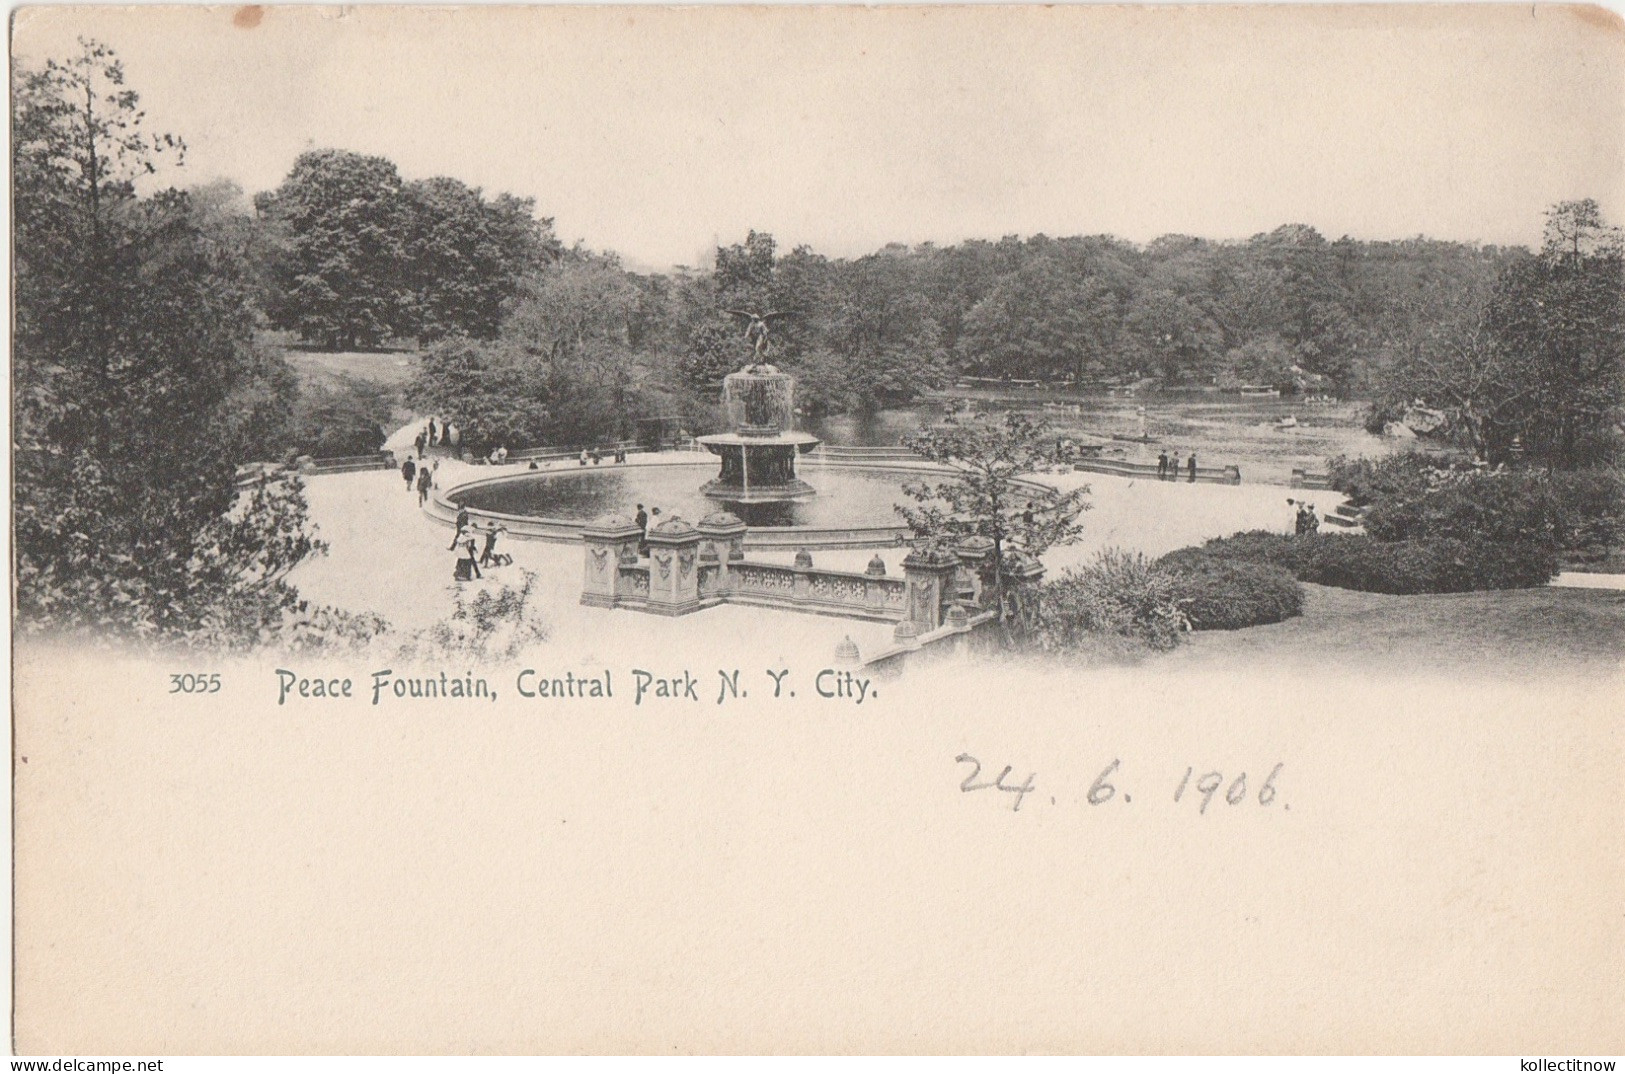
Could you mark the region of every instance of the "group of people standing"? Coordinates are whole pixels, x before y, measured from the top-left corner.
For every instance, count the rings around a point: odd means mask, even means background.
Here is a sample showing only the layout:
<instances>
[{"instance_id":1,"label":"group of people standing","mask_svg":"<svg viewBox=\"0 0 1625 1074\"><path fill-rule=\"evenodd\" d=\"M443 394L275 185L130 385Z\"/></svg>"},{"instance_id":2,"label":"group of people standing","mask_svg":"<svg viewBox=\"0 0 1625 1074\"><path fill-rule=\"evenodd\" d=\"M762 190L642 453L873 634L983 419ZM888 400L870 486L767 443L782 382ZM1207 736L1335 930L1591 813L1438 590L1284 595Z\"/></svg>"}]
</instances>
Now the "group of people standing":
<instances>
[{"instance_id":1,"label":"group of people standing","mask_svg":"<svg viewBox=\"0 0 1625 1074\"><path fill-rule=\"evenodd\" d=\"M438 470L440 463L437 458L431 465L426 459L421 464L410 456L401 464L400 471L408 491L416 490L420 507L424 504L435 483L435 474Z\"/></svg>"},{"instance_id":2,"label":"group of people standing","mask_svg":"<svg viewBox=\"0 0 1625 1074\"><path fill-rule=\"evenodd\" d=\"M1288 498L1287 503L1296 507L1295 534L1300 535L1308 535L1318 532L1320 521L1315 505L1299 500Z\"/></svg>"},{"instance_id":3,"label":"group of people standing","mask_svg":"<svg viewBox=\"0 0 1625 1074\"><path fill-rule=\"evenodd\" d=\"M431 417L427 422L425 428L419 432L414 441L418 458L423 458L426 447L434 446L457 447L461 440L460 432L448 422L441 421L437 424L436 419Z\"/></svg>"},{"instance_id":4,"label":"group of people standing","mask_svg":"<svg viewBox=\"0 0 1625 1074\"><path fill-rule=\"evenodd\" d=\"M648 532L652 525L658 524L661 513L660 507L654 507L651 512L646 510L642 503L638 503L634 521L641 531L639 541L638 552L639 556L647 556L649 552Z\"/></svg>"},{"instance_id":5,"label":"group of people standing","mask_svg":"<svg viewBox=\"0 0 1625 1074\"><path fill-rule=\"evenodd\" d=\"M1171 453L1164 449L1158 456L1158 474L1159 480L1170 480L1175 481L1179 479L1181 467L1177 450ZM1188 482L1193 483L1197 480L1198 467L1195 453L1191 452L1185 462L1185 468Z\"/></svg>"},{"instance_id":6,"label":"group of people standing","mask_svg":"<svg viewBox=\"0 0 1625 1074\"><path fill-rule=\"evenodd\" d=\"M467 509L461 508L456 519L456 535L447 550L456 552L457 559L454 571L454 580L461 581L483 578L482 567L502 566L512 562L511 557L496 551L499 534L506 532L506 528L493 520L484 528L473 522ZM478 547L483 537L483 548Z\"/></svg>"}]
</instances>

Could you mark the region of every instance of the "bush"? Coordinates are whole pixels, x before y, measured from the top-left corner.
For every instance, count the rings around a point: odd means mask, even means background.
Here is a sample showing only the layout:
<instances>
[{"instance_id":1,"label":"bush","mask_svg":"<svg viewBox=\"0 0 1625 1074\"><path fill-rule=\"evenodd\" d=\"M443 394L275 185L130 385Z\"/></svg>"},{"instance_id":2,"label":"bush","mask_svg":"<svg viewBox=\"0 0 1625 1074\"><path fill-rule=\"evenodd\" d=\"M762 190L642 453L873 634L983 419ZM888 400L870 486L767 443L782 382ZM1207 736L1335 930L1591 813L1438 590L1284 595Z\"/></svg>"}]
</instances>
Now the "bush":
<instances>
[{"instance_id":1,"label":"bush","mask_svg":"<svg viewBox=\"0 0 1625 1074\"><path fill-rule=\"evenodd\" d=\"M1372 505L1363 522L1369 535L1384 541L1445 538L1506 544L1550 545L1577 562L1602 560L1625 543L1625 474L1601 470L1548 474L1536 470L1463 473L1439 471L1432 488L1385 494Z\"/></svg>"},{"instance_id":2,"label":"bush","mask_svg":"<svg viewBox=\"0 0 1625 1074\"><path fill-rule=\"evenodd\" d=\"M1264 564L1279 567L1295 575L1306 560L1312 540L1272 531L1255 530L1238 533L1229 537L1210 539L1201 546L1177 550L1162 557L1159 563L1168 567L1180 566L1190 561L1208 557L1222 560Z\"/></svg>"},{"instance_id":3,"label":"bush","mask_svg":"<svg viewBox=\"0 0 1625 1074\"><path fill-rule=\"evenodd\" d=\"M1422 494L1437 486L1441 475L1454 472L1462 465L1444 457L1413 451L1379 458L1337 456L1328 460L1328 486L1334 490L1345 493L1355 506L1364 506L1395 495L1413 496Z\"/></svg>"},{"instance_id":4,"label":"bush","mask_svg":"<svg viewBox=\"0 0 1625 1074\"><path fill-rule=\"evenodd\" d=\"M1164 558L1164 563L1187 563L1201 554L1220 560L1268 564L1291 571L1301 581L1364 591L1397 594L1439 593L1534 587L1546 584L1558 568L1557 550L1550 542L1471 540L1447 537L1380 542L1369 535L1320 534L1291 536L1256 531L1209 541L1199 549L1183 549Z\"/></svg>"},{"instance_id":5,"label":"bush","mask_svg":"<svg viewBox=\"0 0 1625 1074\"><path fill-rule=\"evenodd\" d=\"M1594 470L1554 474L1551 479L1555 502L1557 539L1567 559L1580 563L1593 563L1607 558L1610 553L1625 546L1625 474L1618 471Z\"/></svg>"},{"instance_id":6,"label":"bush","mask_svg":"<svg viewBox=\"0 0 1625 1074\"><path fill-rule=\"evenodd\" d=\"M1303 591L1292 572L1275 565L1223 559L1189 549L1171 554L1158 562L1158 566L1173 578L1177 602L1194 630L1216 629L1227 630L1278 622L1302 613Z\"/></svg>"},{"instance_id":7,"label":"bush","mask_svg":"<svg viewBox=\"0 0 1625 1074\"><path fill-rule=\"evenodd\" d=\"M295 454L323 458L358 456L377 452L386 439L385 426L392 421L393 396L387 388L351 378L342 378L329 383L312 383L306 386L298 399L288 433L289 449Z\"/></svg>"},{"instance_id":8,"label":"bush","mask_svg":"<svg viewBox=\"0 0 1625 1074\"><path fill-rule=\"evenodd\" d=\"M532 571L521 571L518 585L503 583L495 589L479 588L471 598L460 588L456 591L454 611L448 616L425 631L417 632L400 648L399 656L408 659L438 659L456 657L487 664L512 659L547 639L550 630L534 609L532 602L537 577Z\"/></svg>"},{"instance_id":9,"label":"bush","mask_svg":"<svg viewBox=\"0 0 1625 1074\"><path fill-rule=\"evenodd\" d=\"M1363 520L1367 533L1382 542L1421 539L1450 539L1504 543L1542 543L1558 547L1559 500L1554 483L1538 473L1480 473L1453 475L1428 491L1390 494L1374 502Z\"/></svg>"},{"instance_id":10,"label":"bush","mask_svg":"<svg viewBox=\"0 0 1625 1074\"><path fill-rule=\"evenodd\" d=\"M1142 648L1165 650L1175 647L1188 624L1177 603L1172 574L1158 569L1141 555L1109 550L1100 552L1091 566L1067 571L1061 578L1040 585L1031 598L1023 625L1024 638L1032 647L1051 652L1101 651L1127 653Z\"/></svg>"}]
</instances>

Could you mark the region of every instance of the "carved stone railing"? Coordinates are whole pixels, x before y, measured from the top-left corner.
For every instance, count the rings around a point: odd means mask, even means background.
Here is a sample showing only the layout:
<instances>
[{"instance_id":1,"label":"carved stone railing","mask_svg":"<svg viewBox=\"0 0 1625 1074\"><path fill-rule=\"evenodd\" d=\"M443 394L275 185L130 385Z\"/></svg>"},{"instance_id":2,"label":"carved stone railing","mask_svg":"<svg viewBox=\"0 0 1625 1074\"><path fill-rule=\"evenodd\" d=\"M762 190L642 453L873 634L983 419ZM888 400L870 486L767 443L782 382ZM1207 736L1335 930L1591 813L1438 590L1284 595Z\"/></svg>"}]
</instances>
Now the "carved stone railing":
<instances>
[{"instance_id":1,"label":"carved stone railing","mask_svg":"<svg viewBox=\"0 0 1625 1074\"><path fill-rule=\"evenodd\" d=\"M980 579L990 566L991 542L972 538L956 548L930 544L912 548L902 559L903 576L891 575L878 552L863 572L816 568L807 549L798 552L793 565L747 560L743 554L746 526L735 517L719 511L695 525L674 516L645 534L627 519L603 519L584 528L585 570L582 603L605 608L629 608L674 616L725 603L730 603L904 624L918 637L941 629L953 608L972 615L981 611L986 595ZM1035 580L1043 571L1036 562L1022 569ZM647 558L639 554L640 545L647 547Z\"/></svg>"},{"instance_id":2,"label":"carved stone railing","mask_svg":"<svg viewBox=\"0 0 1625 1074\"><path fill-rule=\"evenodd\" d=\"M896 622L904 618L907 607L907 583L905 579L854 572L817 569L811 566L789 567L746 560L730 567L733 582L730 598L733 602Z\"/></svg>"}]
</instances>

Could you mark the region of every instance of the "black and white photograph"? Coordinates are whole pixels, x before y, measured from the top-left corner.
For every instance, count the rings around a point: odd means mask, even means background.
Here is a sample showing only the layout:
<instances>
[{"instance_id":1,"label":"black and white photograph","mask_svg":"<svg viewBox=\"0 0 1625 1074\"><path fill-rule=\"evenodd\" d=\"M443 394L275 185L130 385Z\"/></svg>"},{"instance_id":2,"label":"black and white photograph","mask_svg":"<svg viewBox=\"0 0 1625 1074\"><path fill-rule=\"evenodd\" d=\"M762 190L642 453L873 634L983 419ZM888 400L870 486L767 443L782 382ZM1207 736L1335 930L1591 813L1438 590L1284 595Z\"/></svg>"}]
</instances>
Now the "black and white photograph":
<instances>
[{"instance_id":1,"label":"black and white photograph","mask_svg":"<svg viewBox=\"0 0 1625 1074\"><path fill-rule=\"evenodd\" d=\"M1625 20L1604 6L30 6L11 12L12 1050L20 1057L678 1054L1510 1056L1600 1063L1625 1048Z\"/></svg>"}]
</instances>

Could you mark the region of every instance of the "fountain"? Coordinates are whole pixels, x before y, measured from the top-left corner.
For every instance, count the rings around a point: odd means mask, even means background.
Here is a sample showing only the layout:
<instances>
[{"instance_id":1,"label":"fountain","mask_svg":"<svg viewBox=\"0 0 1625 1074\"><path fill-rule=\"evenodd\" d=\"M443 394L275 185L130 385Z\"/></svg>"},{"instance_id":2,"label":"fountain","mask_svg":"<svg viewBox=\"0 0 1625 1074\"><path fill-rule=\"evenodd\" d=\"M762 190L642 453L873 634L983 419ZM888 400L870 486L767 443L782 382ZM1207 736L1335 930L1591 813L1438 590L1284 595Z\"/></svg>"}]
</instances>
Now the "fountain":
<instances>
[{"instance_id":1,"label":"fountain","mask_svg":"<svg viewBox=\"0 0 1625 1074\"><path fill-rule=\"evenodd\" d=\"M813 450L821 441L809 434L792 431L794 378L769 364L754 364L723 378L723 403L733 432L699 437L698 442L721 459L720 475L700 487L706 497L727 503L752 504L804 501L816 495L816 490L796 476L796 455Z\"/></svg>"}]
</instances>

